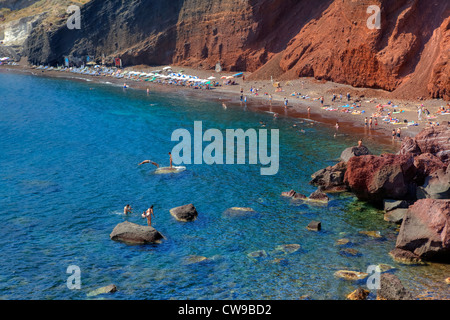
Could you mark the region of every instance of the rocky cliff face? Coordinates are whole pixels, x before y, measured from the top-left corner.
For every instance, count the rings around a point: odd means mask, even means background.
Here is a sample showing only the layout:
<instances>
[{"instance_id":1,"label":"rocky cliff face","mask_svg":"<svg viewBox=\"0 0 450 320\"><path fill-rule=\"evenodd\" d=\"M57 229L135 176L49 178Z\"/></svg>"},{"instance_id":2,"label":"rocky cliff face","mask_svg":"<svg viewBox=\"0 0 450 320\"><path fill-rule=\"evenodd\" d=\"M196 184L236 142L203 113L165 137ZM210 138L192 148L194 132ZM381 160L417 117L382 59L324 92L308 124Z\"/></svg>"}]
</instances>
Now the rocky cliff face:
<instances>
[{"instance_id":1,"label":"rocky cliff face","mask_svg":"<svg viewBox=\"0 0 450 320\"><path fill-rule=\"evenodd\" d=\"M120 56L125 64L174 64L211 68L219 61L226 70L242 70L254 72L252 79L268 78L272 75L284 79L308 76L359 86L378 88L393 91L399 97L429 96L450 99L450 2L438 0L320 0L316 1L270 0L175 0L171 1L117 0L106 1L92 0L81 9L81 30L68 30L63 19L57 26L36 28L28 40L24 51L32 63L61 63L65 55L81 56L89 54L98 58L103 54L109 57ZM366 9L371 5L378 5L381 9L381 29L369 29L366 24L371 15Z\"/></svg>"}]
</instances>

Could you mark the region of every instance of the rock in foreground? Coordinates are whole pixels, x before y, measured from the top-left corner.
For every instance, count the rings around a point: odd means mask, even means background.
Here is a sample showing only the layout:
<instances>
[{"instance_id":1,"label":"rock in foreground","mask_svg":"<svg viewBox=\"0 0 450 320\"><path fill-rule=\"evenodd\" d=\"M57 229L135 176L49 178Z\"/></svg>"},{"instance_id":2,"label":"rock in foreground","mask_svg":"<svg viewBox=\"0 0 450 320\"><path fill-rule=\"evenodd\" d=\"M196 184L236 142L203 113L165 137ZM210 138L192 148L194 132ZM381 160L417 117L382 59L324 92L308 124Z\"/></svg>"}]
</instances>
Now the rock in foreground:
<instances>
[{"instance_id":1,"label":"rock in foreground","mask_svg":"<svg viewBox=\"0 0 450 320\"><path fill-rule=\"evenodd\" d=\"M410 206L401 226L396 244L396 248L412 252L423 260L432 260L450 262L450 200L421 199L417 201L414 205Z\"/></svg>"},{"instance_id":2,"label":"rock in foreground","mask_svg":"<svg viewBox=\"0 0 450 320\"><path fill-rule=\"evenodd\" d=\"M115 227L110 235L111 240L123 242L129 244L142 244L155 243L159 242L163 238L162 234L152 227L148 226L144 226L126 221L119 224Z\"/></svg>"},{"instance_id":3,"label":"rock in foreground","mask_svg":"<svg viewBox=\"0 0 450 320\"><path fill-rule=\"evenodd\" d=\"M380 289L377 290L377 300L412 300L413 298L410 292L405 289L398 277L392 274L386 273L382 273L380 279Z\"/></svg>"}]
</instances>

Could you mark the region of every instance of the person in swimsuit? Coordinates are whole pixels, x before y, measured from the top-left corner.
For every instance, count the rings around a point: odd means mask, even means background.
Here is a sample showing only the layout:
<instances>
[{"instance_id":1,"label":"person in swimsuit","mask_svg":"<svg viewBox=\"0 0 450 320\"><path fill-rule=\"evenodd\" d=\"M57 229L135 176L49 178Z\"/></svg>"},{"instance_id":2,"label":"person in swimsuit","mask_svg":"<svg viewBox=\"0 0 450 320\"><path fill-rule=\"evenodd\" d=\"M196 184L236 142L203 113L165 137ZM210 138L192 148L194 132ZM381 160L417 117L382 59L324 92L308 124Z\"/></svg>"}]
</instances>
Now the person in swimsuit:
<instances>
[{"instance_id":1,"label":"person in swimsuit","mask_svg":"<svg viewBox=\"0 0 450 320\"><path fill-rule=\"evenodd\" d=\"M132 209L130 205L128 203L124 208L124 214L127 215L128 213L132 213Z\"/></svg>"},{"instance_id":2,"label":"person in swimsuit","mask_svg":"<svg viewBox=\"0 0 450 320\"><path fill-rule=\"evenodd\" d=\"M148 209L147 210L147 211L142 214L143 219L144 218L147 218L147 222L148 226L151 226L151 217L152 215L155 216L154 213L153 209L153 205Z\"/></svg>"}]
</instances>

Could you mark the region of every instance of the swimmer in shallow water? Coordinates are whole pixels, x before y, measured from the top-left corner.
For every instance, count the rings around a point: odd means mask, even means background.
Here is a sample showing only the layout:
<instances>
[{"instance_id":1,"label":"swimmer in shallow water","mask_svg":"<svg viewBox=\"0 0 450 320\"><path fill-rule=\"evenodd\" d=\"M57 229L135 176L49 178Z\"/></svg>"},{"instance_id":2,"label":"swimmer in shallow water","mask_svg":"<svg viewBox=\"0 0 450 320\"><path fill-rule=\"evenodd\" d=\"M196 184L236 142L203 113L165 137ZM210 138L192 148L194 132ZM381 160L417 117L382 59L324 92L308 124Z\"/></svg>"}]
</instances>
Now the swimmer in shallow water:
<instances>
[{"instance_id":1,"label":"swimmer in shallow water","mask_svg":"<svg viewBox=\"0 0 450 320\"><path fill-rule=\"evenodd\" d=\"M128 213L132 213L132 209L130 205L128 203L124 208L124 214L127 215Z\"/></svg>"},{"instance_id":2,"label":"swimmer in shallow water","mask_svg":"<svg viewBox=\"0 0 450 320\"><path fill-rule=\"evenodd\" d=\"M143 164L151 163L152 164L159 168L159 164L156 163L150 160L145 160L143 161L137 165L139 166Z\"/></svg>"}]
</instances>

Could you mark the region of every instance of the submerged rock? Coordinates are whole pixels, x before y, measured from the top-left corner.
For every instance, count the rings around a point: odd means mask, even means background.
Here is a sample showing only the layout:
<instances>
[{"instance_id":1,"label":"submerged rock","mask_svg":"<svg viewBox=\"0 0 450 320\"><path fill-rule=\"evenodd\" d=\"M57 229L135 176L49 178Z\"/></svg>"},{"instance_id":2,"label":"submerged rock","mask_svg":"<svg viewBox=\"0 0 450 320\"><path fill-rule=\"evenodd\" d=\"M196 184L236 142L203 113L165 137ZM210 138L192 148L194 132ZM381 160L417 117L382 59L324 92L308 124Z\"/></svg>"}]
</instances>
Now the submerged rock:
<instances>
[{"instance_id":1,"label":"submerged rock","mask_svg":"<svg viewBox=\"0 0 450 320\"><path fill-rule=\"evenodd\" d=\"M170 214L177 220L183 222L195 221L198 217L198 213L196 209L193 204L189 204L181 206L174 208L170 209Z\"/></svg>"},{"instance_id":2,"label":"submerged rock","mask_svg":"<svg viewBox=\"0 0 450 320\"><path fill-rule=\"evenodd\" d=\"M276 247L275 248L276 251L281 251L286 254L290 254L295 252L299 250L302 247L298 244L286 244L284 245L280 245Z\"/></svg>"},{"instance_id":3,"label":"submerged rock","mask_svg":"<svg viewBox=\"0 0 450 320\"><path fill-rule=\"evenodd\" d=\"M162 238L163 240L163 235L151 226L143 226L126 221L119 224L115 227L110 235L111 240L124 242L128 244L137 244L158 243Z\"/></svg>"},{"instance_id":4,"label":"submerged rock","mask_svg":"<svg viewBox=\"0 0 450 320\"><path fill-rule=\"evenodd\" d=\"M319 187L319 189L312 193L308 198L308 200L313 201L324 203L328 203L329 199L329 198L326 193L324 193Z\"/></svg>"},{"instance_id":5,"label":"submerged rock","mask_svg":"<svg viewBox=\"0 0 450 320\"><path fill-rule=\"evenodd\" d=\"M252 252L246 255L249 256L247 257L254 259L260 258L264 258L267 257L267 254L265 250L259 250L257 251Z\"/></svg>"},{"instance_id":6,"label":"submerged rock","mask_svg":"<svg viewBox=\"0 0 450 320\"><path fill-rule=\"evenodd\" d=\"M184 264L187 265L194 264L210 260L208 258L203 256L192 255L190 256L189 256L185 259Z\"/></svg>"},{"instance_id":7,"label":"submerged rock","mask_svg":"<svg viewBox=\"0 0 450 320\"><path fill-rule=\"evenodd\" d=\"M349 256L357 257L362 255L358 250L351 248L348 248L340 250L340 254L342 255Z\"/></svg>"},{"instance_id":8,"label":"submerged rock","mask_svg":"<svg viewBox=\"0 0 450 320\"><path fill-rule=\"evenodd\" d=\"M90 297L96 296L102 294L104 294L113 293L117 291L117 287L113 284L100 288L97 289L88 293L87 296Z\"/></svg>"},{"instance_id":9,"label":"submerged rock","mask_svg":"<svg viewBox=\"0 0 450 320\"><path fill-rule=\"evenodd\" d=\"M338 246L343 246L348 244L349 242L350 244L350 240L345 238L341 239L339 239L335 241L335 245Z\"/></svg>"},{"instance_id":10,"label":"submerged rock","mask_svg":"<svg viewBox=\"0 0 450 320\"><path fill-rule=\"evenodd\" d=\"M257 212L251 208L245 207L234 207L227 209L223 214L224 216L234 218L242 218L253 217L257 215Z\"/></svg>"},{"instance_id":11,"label":"submerged rock","mask_svg":"<svg viewBox=\"0 0 450 320\"><path fill-rule=\"evenodd\" d=\"M354 291L348 295L347 294L347 299L350 300L366 300L366 299L370 293L370 291L360 287Z\"/></svg>"},{"instance_id":12,"label":"submerged rock","mask_svg":"<svg viewBox=\"0 0 450 320\"><path fill-rule=\"evenodd\" d=\"M334 276L347 280L351 280L354 281L364 279L368 277L370 275L369 274L361 272L345 270L339 270L334 273Z\"/></svg>"},{"instance_id":13,"label":"submerged rock","mask_svg":"<svg viewBox=\"0 0 450 320\"><path fill-rule=\"evenodd\" d=\"M373 238L383 238L383 237L379 231L361 231L358 233L366 235Z\"/></svg>"}]
</instances>

